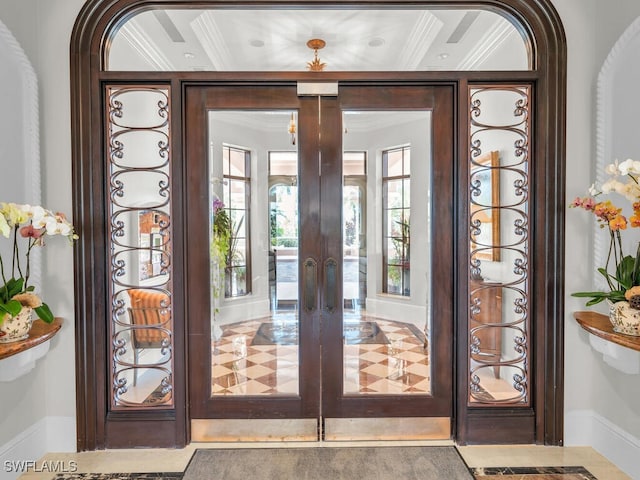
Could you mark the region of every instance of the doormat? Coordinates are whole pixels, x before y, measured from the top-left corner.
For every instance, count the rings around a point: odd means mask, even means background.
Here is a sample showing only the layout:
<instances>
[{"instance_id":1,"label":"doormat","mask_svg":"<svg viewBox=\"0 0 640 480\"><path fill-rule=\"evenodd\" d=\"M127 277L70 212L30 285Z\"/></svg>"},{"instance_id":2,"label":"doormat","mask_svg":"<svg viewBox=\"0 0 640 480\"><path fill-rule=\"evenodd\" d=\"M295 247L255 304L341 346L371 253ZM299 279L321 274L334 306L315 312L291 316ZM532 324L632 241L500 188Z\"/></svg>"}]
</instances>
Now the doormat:
<instances>
[{"instance_id":1,"label":"doormat","mask_svg":"<svg viewBox=\"0 0 640 480\"><path fill-rule=\"evenodd\" d=\"M251 343L252 346L261 345L297 345L298 341L298 333L297 322L272 323L262 323L258 329ZM376 323L371 321L360 322L344 323L344 333L345 343L350 345L361 344L389 344L390 342L384 333Z\"/></svg>"},{"instance_id":2,"label":"doormat","mask_svg":"<svg viewBox=\"0 0 640 480\"><path fill-rule=\"evenodd\" d=\"M360 480L364 479L391 480L473 480L472 476L456 449L452 447L307 447L301 448L227 449L197 449L186 470L183 480L245 480L249 479L272 480Z\"/></svg>"},{"instance_id":3,"label":"doormat","mask_svg":"<svg viewBox=\"0 0 640 480\"><path fill-rule=\"evenodd\" d=\"M476 480L596 480L598 479L582 466L564 466L562 467L507 467L475 468L471 469L474 475Z\"/></svg>"},{"instance_id":4,"label":"doormat","mask_svg":"<svg viewBox=\"0 0 640 480\"><path fill-rule=\"evenodd\" d=\"M182 480L183 476L183 473L112 473L108 474L90 473L67 473L63 474L57 474L52 480Z\"/></svg>"}]
</instances>

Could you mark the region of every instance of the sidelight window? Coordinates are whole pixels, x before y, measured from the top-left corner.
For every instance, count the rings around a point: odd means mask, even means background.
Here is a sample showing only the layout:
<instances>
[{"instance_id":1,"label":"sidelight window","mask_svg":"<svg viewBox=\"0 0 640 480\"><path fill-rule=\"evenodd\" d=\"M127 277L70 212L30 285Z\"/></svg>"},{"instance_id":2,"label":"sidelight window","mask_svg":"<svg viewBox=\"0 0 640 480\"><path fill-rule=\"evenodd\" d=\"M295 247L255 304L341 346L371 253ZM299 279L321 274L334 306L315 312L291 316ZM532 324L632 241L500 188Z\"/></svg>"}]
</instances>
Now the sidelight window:
<instances>
[{"instance_id":1,"label":"sidelight window","mask_svg":"<svg viewBox=\"0 0 640 480\"><path fill-rule=\"evenodd\" d=\"M403 296L410 296L410 147L406 146L383 151L382 158L383 222L383 292Z\"/></svg>"},{"instance_id":2,"label":"sidelight window","mask_svg":"<svg viewBox=\"0 0 640 480\"><path fill-rule=\"evenodd\" d=\"M229 246L226 258L225 277L225 298L243 296L251 292L250 271L250 243L249 232L250 180L251 151L229 146L223 146L223 200L230 222L230 233Z\"/></svg>"}]
</instances>

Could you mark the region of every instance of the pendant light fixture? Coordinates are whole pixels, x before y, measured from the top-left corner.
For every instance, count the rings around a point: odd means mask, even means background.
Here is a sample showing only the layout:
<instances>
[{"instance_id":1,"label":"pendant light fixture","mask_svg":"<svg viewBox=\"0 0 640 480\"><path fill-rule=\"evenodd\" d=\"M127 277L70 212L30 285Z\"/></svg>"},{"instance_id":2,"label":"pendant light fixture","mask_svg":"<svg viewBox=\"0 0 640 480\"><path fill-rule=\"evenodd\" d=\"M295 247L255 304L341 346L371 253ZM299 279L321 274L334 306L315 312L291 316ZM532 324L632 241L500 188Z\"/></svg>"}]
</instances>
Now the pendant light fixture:
<instances>
[{"instance_id":1,"label":"pendant light fixture","mask_svg":"<svg viewBox=\"0 0 640 480\"><path fill-rule=\"evenodd\" d=\"M314 60L307 63L307 67L310 71L314 71L316 72L325 70L326 63L321 62L318 56L318 50L323 48L326 46L326 42L324 40L315 38L308 41L306 45L310 48L314 50Z\"/></svg>"}]
</instances>

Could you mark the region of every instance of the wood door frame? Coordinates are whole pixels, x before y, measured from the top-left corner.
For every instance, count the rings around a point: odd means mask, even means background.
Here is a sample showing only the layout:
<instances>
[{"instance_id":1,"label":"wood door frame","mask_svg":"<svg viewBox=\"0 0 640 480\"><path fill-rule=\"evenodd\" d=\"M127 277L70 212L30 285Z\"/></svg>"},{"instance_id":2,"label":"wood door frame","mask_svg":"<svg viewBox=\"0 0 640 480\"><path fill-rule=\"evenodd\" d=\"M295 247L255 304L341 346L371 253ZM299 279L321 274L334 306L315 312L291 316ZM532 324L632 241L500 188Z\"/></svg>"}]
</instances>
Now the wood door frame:
<instances>
[{"instance_id":1,"label":"wood door frame","mask_svg":"<svg viewBox=\"0 0 640 480\"><path fill-rule=\"evenodd\" d=\"M456 394L454 437L460 443L535 443L559 445L563 442L564 230L566 84L566 40L560 18L550 0L355 0L349 3L350 8L368 8L374 6L457 6L495 9L514 19L528 39L533 61L532 70L519 72L484 72L270 73L250 74L234 72L110 72L102 70L103 52L115 27L133 13L148 8L208 6L229 6L224 0L87 0L77 18L71 40L71 101L73 216L81 237L75 252L75 298L77 446L79 451L132 446L184 446L189 440L185 353L187 332L178 321L174 333L177 354L175 366L175 410L114 412L109 410L107 342L107 246L105 238L105 184L102 103L103 86L107 83L162 83L170 86L174 115L171 120L173 150L180 159L183 149L182 138L183 88L188 83L317 80L355 80L374 82L410 81L439 83L453 80L457 84L459 152L466 150L466 88L474 82L525 81L535 86L535 104L533 194L537 202L531 218L533 237L531 308L534 313L533 332L534 348L531 354L533 377L532 409L526 411L514 408L468 408L465 395ZM341 6L339 1L302 0L296 3L280 0L266 4L259 0L246 0L242 5L315 7L323 5ZM455 287L460 293L468 290L466 265L456 271ZM179 190L174 197L174 221L180 223L184 218L184 202ZM184 233L173 238L177 263L184 262ZM468 308L467 298L461 294L455 308L456 318ZM468 351L457 347L456 366L467 365ZM174 182L181 185L185 177L179 161L172 173ZM177 294L173 308L184 318L185 304ZM458 392L466 392L467 379L457 374L456 385ZM466 345L466 332L458 328L456 335L457 344ZM466 226L459 222L458 241L467 237ZM177 270L174 278L178 286L182 279L182 272ZM464 205L458 215L466 214Z\"/></svg>"}]
</instances>

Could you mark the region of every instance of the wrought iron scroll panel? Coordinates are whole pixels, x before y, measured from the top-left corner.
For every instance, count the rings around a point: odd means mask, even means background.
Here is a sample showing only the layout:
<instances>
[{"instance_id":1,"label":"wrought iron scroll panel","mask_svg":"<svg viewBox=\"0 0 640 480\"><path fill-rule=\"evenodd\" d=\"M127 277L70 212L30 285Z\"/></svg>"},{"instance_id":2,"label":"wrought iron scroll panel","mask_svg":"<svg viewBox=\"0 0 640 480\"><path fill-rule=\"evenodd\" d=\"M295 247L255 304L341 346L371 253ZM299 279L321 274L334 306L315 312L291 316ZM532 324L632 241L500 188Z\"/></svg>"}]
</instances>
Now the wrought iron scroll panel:
<instances>
[{"instance_id":1,"label":"wrought iron scroll panel","mask_svg":"<svg viewBox=\"0 0 640 480\"><path fill-rule=\"evenodd\" d=\"M169 118L170 114L170 90L168 86L108 85L105 89L106 132L107 136L108 216L107 226L110 261L109 295L110 383L110 401L112 410L136 408L169 408L173 406L173 339L170 169L171 163Z\"/></svg>"},{"instance_id":2,"label":"wrought iron scroll panel","mask_svg":"<svg viewBox=\"0 0 640 480\"><path fill-rule=\"evenodd\" d=\"M469 406L530 406L530 348L531 343L530 286L530 196L531 108L531 85L493 85L470 85L469 90L469 200L469 312L468 316L469 366Z\"/></svg>"}]
</instances>

